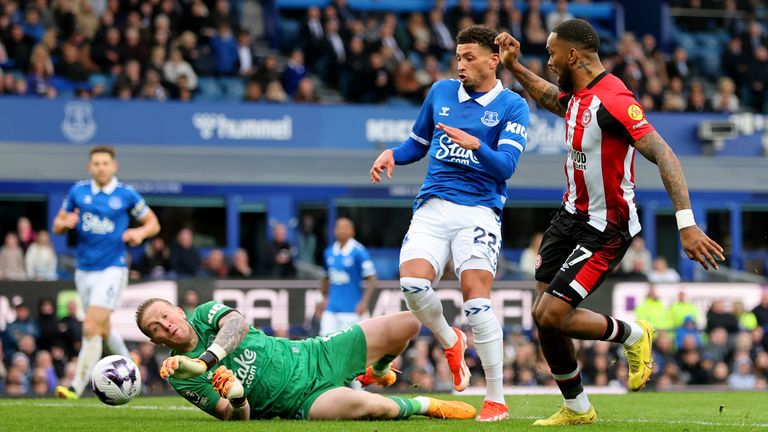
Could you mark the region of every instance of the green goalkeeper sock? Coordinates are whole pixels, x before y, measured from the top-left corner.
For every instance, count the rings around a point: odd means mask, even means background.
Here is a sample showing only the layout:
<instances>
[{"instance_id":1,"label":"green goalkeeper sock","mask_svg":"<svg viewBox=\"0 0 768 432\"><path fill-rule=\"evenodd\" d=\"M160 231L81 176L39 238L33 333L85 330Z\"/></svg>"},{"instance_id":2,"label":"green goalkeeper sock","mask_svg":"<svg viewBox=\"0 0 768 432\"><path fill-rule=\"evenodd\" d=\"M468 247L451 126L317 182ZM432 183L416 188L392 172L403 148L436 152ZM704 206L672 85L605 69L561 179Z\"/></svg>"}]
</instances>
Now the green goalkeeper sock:
<instances>
[{"instance_id":1,"label":"green goalkeeper sock","mask_svg":"<svg viewBox=\"0 0 768 432\"><path fill-rule=\"evenodd\" d=\"M423 397L419 397L412 399L408 399L396 396L386 396L397 403L400 409L397 419L407 419L414 415L425 414L429 407L428 399Z\"/></svg>"},{"instance_id":2,"label":"green goalkeeper sock","mask_svg":"<svg viewBox=\"0 0 768 432\"><path fill-rule=\"evenodd\" d=\"M372 368L373 374L377 376L384 376L389 372L391 363L396 357L395 355L387 354L372 364Z\"/></svg>"}]
</instances>

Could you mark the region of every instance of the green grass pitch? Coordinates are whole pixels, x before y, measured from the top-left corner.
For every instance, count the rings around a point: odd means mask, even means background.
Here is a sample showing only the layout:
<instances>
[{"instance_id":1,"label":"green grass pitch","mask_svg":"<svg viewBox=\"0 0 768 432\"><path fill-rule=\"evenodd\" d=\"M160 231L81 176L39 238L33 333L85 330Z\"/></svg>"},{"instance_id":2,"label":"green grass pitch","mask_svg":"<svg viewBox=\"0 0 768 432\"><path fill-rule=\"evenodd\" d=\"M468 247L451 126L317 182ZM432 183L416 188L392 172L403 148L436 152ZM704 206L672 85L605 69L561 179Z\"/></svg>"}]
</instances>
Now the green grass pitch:
<instances>
[{"instance_id":1,"label":"green grass pitch","mask_svg":"<svg viewBox=\"0 0 768 432\"><path fill-rule=\"evenodd\" d=\"M507 396L511 417L508 421L489 424L472 421L447 421L418 417L403 421L333 421L313 422L286 420L257 421L248 423L219 421L198 410L179 397L141 397L122 407L110 407L102 404L92 397L76 401L62 401L54 399L0 399L0 431L96 431L100 432L157 431L209 432L222 430L231 431L255 431L384 432L438 431L442 432L515 431L529 431L534 419L552 414L559 407L560 397L551 395L537 396ZM590 398L598 411L598 423L588 426L580 426L578 430L601 431L649 431L653 432L736 431L768 431L768 392L702 392L668 393L641 392L636 394L618 395L595 395ZM478 407L483 400L479 397L457 397L445 395L441 397L462 399Z\"/></svg>"}]
</instances>

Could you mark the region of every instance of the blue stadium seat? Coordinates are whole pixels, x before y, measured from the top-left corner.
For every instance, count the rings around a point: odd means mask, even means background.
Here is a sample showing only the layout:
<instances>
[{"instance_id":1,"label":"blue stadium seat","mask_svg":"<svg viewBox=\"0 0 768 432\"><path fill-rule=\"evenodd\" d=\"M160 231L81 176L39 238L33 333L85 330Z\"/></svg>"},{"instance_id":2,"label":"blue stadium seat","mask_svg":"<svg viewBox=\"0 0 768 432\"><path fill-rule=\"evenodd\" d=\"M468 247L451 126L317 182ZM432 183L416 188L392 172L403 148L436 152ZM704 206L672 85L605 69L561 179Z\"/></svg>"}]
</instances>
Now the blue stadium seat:
<instances>
[{"instance_id":1,"label":"blue stadium seat","mask_svg":"<svg viewBox=\"0 0 768 432\"><path fill-rule=\"evenodd\" d=\"M211 77L199 77L198 82L198 93L195 100L206 101L217 101L223 99L223 92L221 87L217 78Z\"/></svg>"},{"instance_id":2,"label":"blue stadium seat","mask_svg":"<svg viewBox=\"0 0 768 432\"><path fill-rule=\"evenodd\" d=\"M229 101L238 101L242 99L244 95L245 91L245 85L242 78L238 77L227 77L225 78L221 78L219 82L223 91L224 98Z\"/></svg>"}]
</instances>

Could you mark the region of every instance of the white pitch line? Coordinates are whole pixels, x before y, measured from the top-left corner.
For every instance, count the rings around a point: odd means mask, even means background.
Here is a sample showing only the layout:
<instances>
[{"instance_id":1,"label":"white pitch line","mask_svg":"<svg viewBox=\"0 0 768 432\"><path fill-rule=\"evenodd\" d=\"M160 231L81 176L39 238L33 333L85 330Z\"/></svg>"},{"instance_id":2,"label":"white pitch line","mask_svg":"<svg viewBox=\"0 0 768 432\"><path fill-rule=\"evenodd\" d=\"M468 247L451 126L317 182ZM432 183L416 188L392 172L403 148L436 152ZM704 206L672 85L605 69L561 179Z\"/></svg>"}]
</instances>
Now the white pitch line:
<instances>
[{"instance_id":1,"label":"white pitch line","mask_svg":"<svg viewBox=\"0 0 768 432\"><path fill-rule=\"evenodd\" d=\"M651 424L656 423L690 425L713 426L725 426L748 427L768 428L768 423L729 423L691 420L687 421L679 420L671 420L667 419L663 420L657 420L632 418L619 420L615 420L598 418L597 423L604 423L621 424L628 423ZM541 418L536 416L510 416L510 419L523 420L535 420Z\"/></svg>"},{"instance_id":2,"label":"white pitch line","mask_svg":"<svg viewBox=\"0 0 768 432\"><path fill-rule=\"evenodd\" d=\"M9 402L0 402L0 407L7 405L22 406L51 407L83 407L94 408L117 409L153 410L168 410L191 411L197 411L197 409L193 407L183 406L161 406L131 405L111 406L104 404L98 404L71 402L25 402L22 400Z\"/></svg>"}]
</instances>

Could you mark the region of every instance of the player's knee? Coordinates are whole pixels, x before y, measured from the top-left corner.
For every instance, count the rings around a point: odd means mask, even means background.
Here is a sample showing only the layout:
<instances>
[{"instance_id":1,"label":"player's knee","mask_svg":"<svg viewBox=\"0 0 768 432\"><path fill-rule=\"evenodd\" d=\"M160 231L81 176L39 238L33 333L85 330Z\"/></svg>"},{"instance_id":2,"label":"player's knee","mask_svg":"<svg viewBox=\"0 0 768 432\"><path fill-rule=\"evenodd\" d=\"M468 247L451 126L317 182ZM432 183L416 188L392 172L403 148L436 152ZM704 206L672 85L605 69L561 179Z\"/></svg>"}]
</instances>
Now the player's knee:
<instances>
[{"instance_id":1,"label":"player's knee","mask_svg":"<svg viewBox=\"0 0 768 432\"><path fill-rule=\"evenodd\" d=\"M539 304L535 311L533 311L533 319L538 329L542 331L559 331L563 326L564 320L562 316L555 311L548 308L544 304Z\"/></svg>"},{"instance_id":2,"label":"player's knee","mask_svg":"<svg viewBox=\"0 0 768 432\"><path fill-rule=\"evenodd\" d=\"M84 336L88 337L95 336L101 336L105 338L109 336L110 330L109 319L101 319L90 317L86 317L83 322L83 332Z\"/></svg>"}]
</instances>

